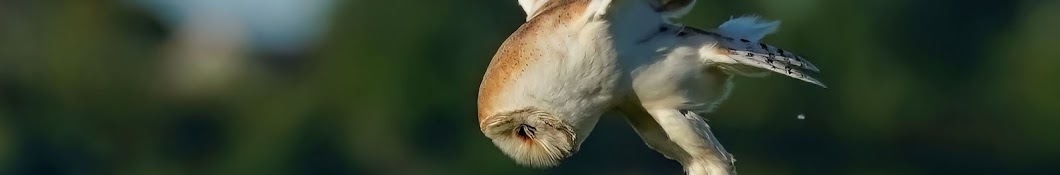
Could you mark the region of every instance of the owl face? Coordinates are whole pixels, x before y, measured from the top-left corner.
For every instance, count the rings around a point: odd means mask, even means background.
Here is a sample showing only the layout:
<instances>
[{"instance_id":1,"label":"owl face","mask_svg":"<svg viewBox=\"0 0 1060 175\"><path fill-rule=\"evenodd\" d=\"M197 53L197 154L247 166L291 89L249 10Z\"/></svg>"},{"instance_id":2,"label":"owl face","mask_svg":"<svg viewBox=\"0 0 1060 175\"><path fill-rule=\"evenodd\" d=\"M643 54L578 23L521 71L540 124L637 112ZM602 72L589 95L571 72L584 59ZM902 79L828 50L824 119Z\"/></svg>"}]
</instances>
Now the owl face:
<instances>
[{"instance_id":1,"label":"owl face","mask_svg":"<svg viewBox=\"0 0 1060 175\"><path fill-rule=\"evenodd\" d=\"M563 120L547 112L533 109L524 109L496 115L486 118L481 128L483 133L499 148L507 155L522 165L534 167L549 167L558 165L561 160L570 156L575 152L579 145L576 129L586 127L574 127Z\"/></svg>"}]
</instances>

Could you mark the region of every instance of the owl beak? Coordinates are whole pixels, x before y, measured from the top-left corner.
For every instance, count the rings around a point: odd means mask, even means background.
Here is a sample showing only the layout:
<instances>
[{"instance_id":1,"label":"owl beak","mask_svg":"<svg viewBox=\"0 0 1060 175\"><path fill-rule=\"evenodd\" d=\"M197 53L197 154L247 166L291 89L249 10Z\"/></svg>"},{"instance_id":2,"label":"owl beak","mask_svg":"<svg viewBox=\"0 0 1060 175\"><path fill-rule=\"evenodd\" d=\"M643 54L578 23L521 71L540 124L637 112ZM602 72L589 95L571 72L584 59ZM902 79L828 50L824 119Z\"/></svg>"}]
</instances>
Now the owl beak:
<instances>
[{"instance_id":1,"label":"owl beak","mask_svg":"<svg viewBox=\"0 0 1060 175\"><path fill-rule=\"evenodd\" d=\"M524 141L529 143L534 141L533 140L535 139L535 135L537 130L538 129L534 127L526 124L522 124L514 129L517 131L513 133L517 134L515 135Z\"/></svg>"}]
</instances>

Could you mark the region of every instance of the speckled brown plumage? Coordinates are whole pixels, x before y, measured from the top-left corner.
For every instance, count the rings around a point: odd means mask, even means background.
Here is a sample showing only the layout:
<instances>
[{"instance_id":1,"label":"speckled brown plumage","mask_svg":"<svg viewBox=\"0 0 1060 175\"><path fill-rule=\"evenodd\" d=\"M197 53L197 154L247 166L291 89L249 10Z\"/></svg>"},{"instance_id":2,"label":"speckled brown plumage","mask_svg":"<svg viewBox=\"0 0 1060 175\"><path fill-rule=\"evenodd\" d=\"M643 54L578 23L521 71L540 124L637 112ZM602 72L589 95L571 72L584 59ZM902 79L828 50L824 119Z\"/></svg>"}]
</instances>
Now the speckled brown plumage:
<instances>
[{"instance_id":1,"label":"speckled brown plumage","mask_svg":"<svg viewBox=\"0 0 1060 175\"><path fill-rule=\"evenodd\" d=\"M537 16L525 23L511 35L502 44L491 61L479 89L478 108L478 119L481 123L492 110L491 105L496 97L521 74L525 71L526 67L540 59L563 59L561 58L540 58L541 46L536 43L542 37L571 37L567 35L560 35L551 29L556 29L567 24L581 15L589 4L589 0L559 0L548 2Z\"/></svg>"}]
</instances>

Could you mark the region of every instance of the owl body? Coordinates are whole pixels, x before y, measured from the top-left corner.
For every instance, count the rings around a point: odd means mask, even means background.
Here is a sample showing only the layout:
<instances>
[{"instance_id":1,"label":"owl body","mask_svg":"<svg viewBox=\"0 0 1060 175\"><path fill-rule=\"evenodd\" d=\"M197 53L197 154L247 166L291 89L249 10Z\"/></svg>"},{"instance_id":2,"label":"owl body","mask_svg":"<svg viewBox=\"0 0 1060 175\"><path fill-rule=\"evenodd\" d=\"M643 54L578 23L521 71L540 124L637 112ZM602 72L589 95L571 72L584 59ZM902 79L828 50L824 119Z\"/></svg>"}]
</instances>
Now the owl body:
<instances>
[{"instance_id":1,"label":"owl body","mask_svg":"<svg viewBox=\"0 0 1060 175\"><path fill-rule=\"evenodd\" d=\"M575 153L591 132L602 114L611 111L622 113L649 147L681 163L689 174L704 175L732 174L734 159L722 146L700 115L710 111L728 96L733 87L732 79L736 75L751 75L771 71L818 84L816 80L804 74L804 70L817 70L814 66L791 53L756 41L775 29L776 23L761 22L753 17L730 20L714 31L705 31L673 23L671 19L690 10L693 0L520 0L529 19L503 43L491 61L479 89L478 118L480 129L504 153L520 164L535 167L551 167Z\"/></svg>"}]
</instances>

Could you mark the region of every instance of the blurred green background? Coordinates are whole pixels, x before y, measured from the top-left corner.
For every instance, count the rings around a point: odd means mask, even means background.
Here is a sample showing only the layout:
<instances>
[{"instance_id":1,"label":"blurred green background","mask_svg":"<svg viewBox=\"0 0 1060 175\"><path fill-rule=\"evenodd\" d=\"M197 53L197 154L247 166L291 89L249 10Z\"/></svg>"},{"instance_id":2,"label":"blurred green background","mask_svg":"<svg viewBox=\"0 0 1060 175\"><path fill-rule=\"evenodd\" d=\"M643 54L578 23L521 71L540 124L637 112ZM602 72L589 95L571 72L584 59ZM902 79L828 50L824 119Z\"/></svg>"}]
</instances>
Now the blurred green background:
<instances>
[{"instance_id":1,"label":"blurred green background","mask_svg":"<svg viewBox=\"0 0 1060 175\"><path fill-rule=\"evenodd\" d=\"M256 0L0 0L0 174L428 174L682 174L680 166L645 146L620 116L605 116L579 152L558 167L543 170L520 167L507 158L478 131L475 115L476 88L498 45L525 19L515 0L394 1ZM693 11L680 21L701 28L711 28L734 15L755 14L783 21L780 31L763 41L802 54L823 70L819 78L831 87L827 90L777 75L759 79L738 78L733 96L708 118L725 147L737 157L737 168L742 175L827 174L1060 174L1060 0L700 0Z\"/></svg>"}]
</instances>

